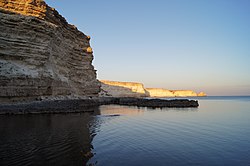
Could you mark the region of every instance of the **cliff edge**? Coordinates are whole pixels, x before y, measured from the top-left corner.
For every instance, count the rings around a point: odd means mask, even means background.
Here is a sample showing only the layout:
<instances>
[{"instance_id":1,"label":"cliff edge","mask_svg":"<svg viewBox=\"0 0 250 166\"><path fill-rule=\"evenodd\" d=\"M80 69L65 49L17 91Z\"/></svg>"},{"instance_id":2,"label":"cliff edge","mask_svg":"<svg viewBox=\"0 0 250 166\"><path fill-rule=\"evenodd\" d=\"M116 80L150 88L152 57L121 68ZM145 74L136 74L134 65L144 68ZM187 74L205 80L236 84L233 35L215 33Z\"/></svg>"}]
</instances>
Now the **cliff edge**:
<instances>
[{"instance_id":1,"label":"cliff edge","mask_svg":"<svg viewBox=\"0 0 250 166\"><path fill-rule=\"evenodd\" d=\"M61 16L55 9L50 7L42 0L1 0L0 3L0 88L0 101L5 102L35 99L45 96L53 97L60 96L98 96L100 89L100 84L96 78L96 71L92 64L93 56L89 41L90 37L81 32L73 25L68 24L64 17Z\"/></svg>"}]
</instances>

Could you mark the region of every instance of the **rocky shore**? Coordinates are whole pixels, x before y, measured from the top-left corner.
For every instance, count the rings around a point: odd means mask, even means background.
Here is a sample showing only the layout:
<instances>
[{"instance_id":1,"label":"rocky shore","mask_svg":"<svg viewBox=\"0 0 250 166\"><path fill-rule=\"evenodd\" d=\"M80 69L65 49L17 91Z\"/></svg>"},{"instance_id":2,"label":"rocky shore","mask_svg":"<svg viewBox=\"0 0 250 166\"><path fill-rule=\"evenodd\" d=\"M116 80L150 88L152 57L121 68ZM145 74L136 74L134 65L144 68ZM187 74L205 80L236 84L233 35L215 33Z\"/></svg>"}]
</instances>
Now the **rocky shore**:
<instances>
[{"instance_id":1,"label":"rocky shore","mask_svg":"<svg viewBox=\"0 0 250 166\"><path fill-rule=\"evenodd\" d=\"M84 99L62 100L51 100L35 101L19 103L0 104L0 114L38 114L61 113L66 113L89 112L93 112L101 105L111 105L111 104L131 106L144 107L158 108L169 107L199 107L198 101L193 100L181 99L168 100L156 99L131 98L127 98L103 97L104 98Z\"/></svg>"},{"instance_id":2,"label":"rocky shore","mask_svg":"<svg viewBox=\"0 0 250 166\"><path fill-rule=\"evenodd\" d=\"M115 104L122 105L144 107L198 107L198 102L193 100L172 100L146 99L141 97L194 96L197 94L192 91L180 91L182 92L154 89L147 90L142 83L106 81L98 81L96 77L96 71L92 63L94 57L92 49L90 45L90 37L81 32L75 26L68 23L64 17L60 15L58 11L47 5L44 0L5 0L0 2L0 56L0 114L59 113L84 112L93 112L101 105Z\"/></svg>"}]
</instances>

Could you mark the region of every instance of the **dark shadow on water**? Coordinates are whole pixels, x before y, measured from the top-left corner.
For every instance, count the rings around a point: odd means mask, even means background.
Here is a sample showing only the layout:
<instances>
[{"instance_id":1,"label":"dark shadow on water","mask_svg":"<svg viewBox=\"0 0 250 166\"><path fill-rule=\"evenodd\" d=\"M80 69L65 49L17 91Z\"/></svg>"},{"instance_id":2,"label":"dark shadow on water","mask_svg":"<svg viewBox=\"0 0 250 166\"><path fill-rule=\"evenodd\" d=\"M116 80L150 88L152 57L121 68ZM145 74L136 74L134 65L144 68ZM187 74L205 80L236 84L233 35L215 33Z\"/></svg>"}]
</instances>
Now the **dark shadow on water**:
<instances>
[{"instance_id":1,"label":"dark shadow on water","mask_svg":"<svg viewBox=\"0 0 250 166\"><path fill-rule=\"evenodd\" d=\"M39 114L35 115L31 114L21 115L4 115L0 116L0 154L1 158L0 163L1 166L10 165L72 165L94 165L98 162L95 160L91 161L90 159L94 156L92 143L93 139L99 131L101 125L105 122L124 115L128 116L142 115L144 111L198 111L198 108L159 108L155 109L146 107L137 107L113 105L106 106L87 108L94 112L78 113L52 114Z\"/></svg>"},{"instance_id":2,"label":"dark shadow on water","mask_svg":"<svg viewBox=\"0 0 250 166\"><path fill-rule=\"evenodd\" d=\"M98 107L95 107L95 111L91 113L58 114L36 115L32 115L0 116L0 154L1 158L0 163L1 166L8 165L78 165L85 165L94 154L92 152L93 147L91 143L100 124L99 123L95 115L99 115L100 111Z\"/></svg>"}]
</instances>

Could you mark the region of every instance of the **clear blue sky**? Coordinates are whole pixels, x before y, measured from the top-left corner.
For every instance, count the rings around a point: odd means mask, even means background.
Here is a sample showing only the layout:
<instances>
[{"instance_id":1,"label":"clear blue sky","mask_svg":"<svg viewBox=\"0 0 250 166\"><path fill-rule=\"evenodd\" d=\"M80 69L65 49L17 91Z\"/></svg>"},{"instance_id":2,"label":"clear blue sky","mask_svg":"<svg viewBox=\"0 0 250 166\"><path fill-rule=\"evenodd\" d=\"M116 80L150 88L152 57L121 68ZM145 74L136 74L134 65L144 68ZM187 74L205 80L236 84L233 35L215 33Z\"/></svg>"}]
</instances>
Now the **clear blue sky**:
<instances>
[{"instance_id":1,"label":"clear blue sky","mask_svg":"<svg viewBox=\"0 0 250 166\"><path fill-rule=\"evenodd\" d=\"M189 89L197 91L204 91L210 95L250 95L250 0L126 0L122 1L114 0L46 0L49 5L56 8L67 20L68 22L77 26L79 30L92 37L91 41L91 45L94 51L94 59L93 63L98 72L98 79L104 79L122 81L142 82L147 87L154 87L172 89Z\"/></svg>"}]
</instances>

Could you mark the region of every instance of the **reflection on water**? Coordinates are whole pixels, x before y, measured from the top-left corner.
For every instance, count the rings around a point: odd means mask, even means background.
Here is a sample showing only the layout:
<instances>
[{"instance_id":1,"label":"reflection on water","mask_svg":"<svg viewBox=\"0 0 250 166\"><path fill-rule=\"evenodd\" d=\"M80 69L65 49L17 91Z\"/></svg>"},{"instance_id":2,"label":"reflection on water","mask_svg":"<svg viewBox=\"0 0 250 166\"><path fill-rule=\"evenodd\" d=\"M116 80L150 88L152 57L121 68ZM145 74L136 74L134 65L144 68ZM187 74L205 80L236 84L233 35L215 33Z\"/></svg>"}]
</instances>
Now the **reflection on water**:
<instances>
[{"instance_id":1,"label":"reflection on water","mask_svg":"<svg viewBox=\"0 0 250 166\"><path fill-rule=\"evenodd\" d=\"M95 114L99 114L99 110L96 110L92 115L88 113L80 114L62 114L40 115L29 115L7 116L0 116L0 131L1 135L0 140L0 157L1 155L0 165L21 165L19 166L28 165L83 165L87 162L89 158L93 156L91 151L92 147L91 142L95 134L95 128L98 128L98 124L95 124L95 127L88 127L95 123Z\"/></svg>"},{"instance_id":2,"label":"reflection on water","mask_svg":"<svg viewBox=\"0 0 250 166\"><path fill-rule=\"evenodd\" d=\"M157 109L132 107L112 105L99 107L94 113L41 115L0 116L0 165L102 165L192 165L250 165L250 103L244 97L244 100L220 100L207 98L199 101L200 108L173 108Z\"/></svg>"},{"instance_id":3,"label":"reflection on water","mask_svg":"<svg viewBox=\"0 0 250 166\"><path fill-rule=\"evenodd\" d=\"M193 107L191 108L153 108L155 109L144 107L128 106L110 105L102 105L104 106L100 106L101 114L102 115L112 115L110 116L119 115L135 116L142 115L140 116L144 115L144 112L147 111L176 111L174 112L181 111L198 111L198 108Z\"/></svg>"},{"instance_id":4,"label":"reflection on water","mask_svg":"<svg viewBox=\"0 0 250 166\"><path fill-rule=\"evenodd\" d=\"M127 115L131 116L142 115L144 113L145 107L144 109L140 109L136 107L131 107L115 105L102 105L104 106L100 106L101 114L102 115Z\"/></svg>"},{"instance_id":5,"label":"reflection on water","mask_svg":"<svg viewBox=\"0 0 250 166\"><path fill-rule=\"evenodd\" d=\"M93 152L96 154L90 159L89 163L97 162L97 165L160 165L250 165L250 111L250 103L245 100L227 100L210 99L199 101L201 107L188 109L184 108L172 109L174 108L158 109L111 106L104 106L100 108L101 114L122 114L114 118L102 117L103 121L92 142L94 147Z\"/></svg>"}]
</instances>

